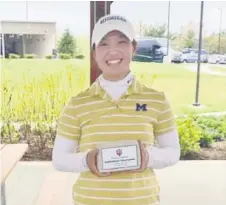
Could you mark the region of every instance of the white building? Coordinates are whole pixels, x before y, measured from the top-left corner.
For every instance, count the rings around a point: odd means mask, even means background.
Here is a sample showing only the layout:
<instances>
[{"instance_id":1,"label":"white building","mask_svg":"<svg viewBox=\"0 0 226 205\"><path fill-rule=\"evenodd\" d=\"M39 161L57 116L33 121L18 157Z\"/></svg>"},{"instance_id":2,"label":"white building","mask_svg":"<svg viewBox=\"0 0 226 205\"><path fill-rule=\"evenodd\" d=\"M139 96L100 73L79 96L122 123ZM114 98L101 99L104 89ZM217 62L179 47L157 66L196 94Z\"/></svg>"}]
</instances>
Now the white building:
<instances>
[{"instance_id":1,"label":"white building","mask_svg":"<svg viewBox=\"0 0 226 205\"><path fill-rule=\"evenodd\" d=\"M38 58L42 58L47 55L51 55L54 48L55 50L57 45L56 40L56 22L44 22L22 21L0 21L0 35L1 33L0 40L1 38L0 45L0 54L4 57L8 57L9 53L13 53L18 54L22 57L26 54L35 54Z\"/></svg>"}]
</instances>

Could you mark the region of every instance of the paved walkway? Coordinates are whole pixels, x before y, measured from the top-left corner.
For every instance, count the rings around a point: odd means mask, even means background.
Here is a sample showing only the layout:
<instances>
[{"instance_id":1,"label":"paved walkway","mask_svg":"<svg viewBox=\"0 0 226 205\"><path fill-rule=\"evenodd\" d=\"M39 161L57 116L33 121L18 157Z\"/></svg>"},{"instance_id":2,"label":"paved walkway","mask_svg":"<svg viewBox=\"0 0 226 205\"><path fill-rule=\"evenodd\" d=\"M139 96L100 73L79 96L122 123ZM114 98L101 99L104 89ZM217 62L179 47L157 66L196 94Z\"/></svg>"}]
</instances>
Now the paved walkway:
<instances>
[{"instance_id":1,"label":"paved walkway","mask_svg":"<svg viewBox=\"0 0 226 205\"><path fill-rule=\"evenodd\" d=\"M209 68L211 66L208 64L201 64L200 67L200 72L203 73L209 74L212 75L222 76L226 76L226 73L225 72L221 72L213 71ZM185 68L193 72L197 72L197 64L193 64L189 65L189 64L185 66ZM226 68L226 66L222 65L221 65L218 67L225 68ZM217 66L219 65L214 65Z\"/></svg>"},{"instance_id":2,"label":"paved walkway","mask_svg":"<svg viewBox=\"0 0 226 205\"><path fill-rule=\"evenodd\" d=\"M180 161L177 165L160 170L155 170L160 184L161 192L161 205L226 205L226 161ZM34 205L41 186L45 179L55 171L50 162L20 162L6 181L6 189L7 205ZM65 203L61 205L72 205L71 198L71 188L78 175L76 174L68 174L67 186L64 194Z\"/></svg>"}]
</instances>

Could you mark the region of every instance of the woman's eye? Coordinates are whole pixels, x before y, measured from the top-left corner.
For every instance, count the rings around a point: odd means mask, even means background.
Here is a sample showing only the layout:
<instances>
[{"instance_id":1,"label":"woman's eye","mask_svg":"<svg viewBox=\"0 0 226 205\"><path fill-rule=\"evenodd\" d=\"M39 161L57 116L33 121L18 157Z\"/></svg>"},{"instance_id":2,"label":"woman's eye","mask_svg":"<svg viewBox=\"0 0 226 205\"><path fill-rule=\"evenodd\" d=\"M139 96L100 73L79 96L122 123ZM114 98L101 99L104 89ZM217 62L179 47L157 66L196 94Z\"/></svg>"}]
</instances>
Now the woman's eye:
<instances>
[{"instance_id":1,"label":"woman's eye","mask_svg":"<svg viewBox=\"0 0 226 205\"><path fill-rule=\"evenodd\" d=\"M124 40L123 40L118 42L121 44L126 44L128 42Z\"/></svg>"},{"instance_id":2,"label":"woman's eye","mask_svg":"<svg viewBox=\"0 0 226 205\"><path fill-rule=\"evenodd\" d=\"M107 46L107 43L100 43L100 46Z\"/></svg>"}]
</instances>

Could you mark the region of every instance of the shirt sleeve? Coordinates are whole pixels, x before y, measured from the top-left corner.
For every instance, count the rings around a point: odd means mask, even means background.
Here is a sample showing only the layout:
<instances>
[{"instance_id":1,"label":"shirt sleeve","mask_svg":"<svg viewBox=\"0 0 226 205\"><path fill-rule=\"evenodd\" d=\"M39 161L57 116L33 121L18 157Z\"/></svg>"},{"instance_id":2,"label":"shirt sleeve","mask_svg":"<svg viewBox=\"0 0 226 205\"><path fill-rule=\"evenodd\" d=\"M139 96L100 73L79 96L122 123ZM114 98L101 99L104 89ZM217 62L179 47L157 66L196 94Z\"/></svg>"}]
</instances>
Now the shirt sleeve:
<instances>
[{"instance_id":1,"label":"shirt sleeve","mask_svg":"<svg viewBox=\"0 0 226 205\"><path fill-rule=\"evenodd\" d=\"M76 115L73 103L73 102L72 98L63 108L61 112L58 120L57 129L57 135L64 137L71 140L75 140L79 141L80 139L81 132L80 129L80 122Z\"/></svg>"},{"instance_id":2,"label":"shirt sleeve","mask_svg":"<svg viewBox=\"0 0 226 205\"><path fill-rule=\"evenodd\" d=\"M52 155L52 161L53 165L57 170L67 172L74 172L79 173L89 171L86 160L87 152L79 152L75 153L75 150L78 149L78 141L74 140L71 140L61 136L57 135L55 141L53 150Z\"/></svg>"},{"instance_id":3,"label":"shirt sleeve","mask_svg":"<svg viewBox=\"0 0 226 205\"><path fill-rule=\"evenodd\" d=\"M76 173L82 172L89 171L86 161L87 152L79 152L79 143L81 132L80 126L80 122L76 115L73 102L73 97L63 108L61 112L58 120L56 137L52 153L52 161L53 165L57 170L69 172L78 172Z\"/></svg>"},{"instance_id":4,"label":"shirt sleeve","mask_svg":"<svg viewBox=\"0 0 226 205\"><path fill-rule=\"evenodd\" d=\"M180 157L180 149L179 138L177 130L175 128L175 130L168 132L168 133L157 136L157 145L155 146L149 146L147 149L149 156L149 160L148 167L154 169L160 169L174 165L179 161Z\"/></svg>"},{"instance_id":5,"label":"shirt sleeve","mask_svg":"<svg viewBox=\"0 0 226 205\"><path fill-rule=\"evenodd\" d=\"M158 115L157 120L157 121L154 125L154 133L155 137L162 135L171 131L175 129L175 121L171 107L168 101L165 96L165 94L163 94L163 103L161 104L161 108Z\"/></svg>"}]
</instances>

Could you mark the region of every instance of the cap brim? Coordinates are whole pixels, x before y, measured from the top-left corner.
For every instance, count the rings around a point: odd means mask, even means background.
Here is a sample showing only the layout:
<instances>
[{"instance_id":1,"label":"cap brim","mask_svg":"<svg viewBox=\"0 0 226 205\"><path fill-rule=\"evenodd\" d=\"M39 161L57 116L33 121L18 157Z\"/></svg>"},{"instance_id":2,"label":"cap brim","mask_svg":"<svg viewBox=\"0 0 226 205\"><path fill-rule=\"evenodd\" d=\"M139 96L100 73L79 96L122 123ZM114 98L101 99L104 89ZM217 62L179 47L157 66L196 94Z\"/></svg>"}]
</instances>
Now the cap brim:
<instances>
[{"instance_id":1,"label":"cap brim","mask_svg":"<svg viewBox=\"0 0 226 205\"><path fill-rule=\"evenodd\" d=\"M103 26L102 26L101 30L97 32L95 32L96 36L93 36L92 43L92 45L98 45L100 42L108 33L113 31L116 30L120 32L126 36L130 41L134 40L134 36L132 32L124 25L120 24L119 25L111 24L107 24Z\"/></svg>"}]
</instances>

